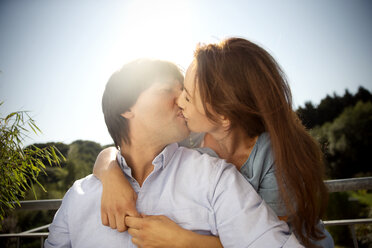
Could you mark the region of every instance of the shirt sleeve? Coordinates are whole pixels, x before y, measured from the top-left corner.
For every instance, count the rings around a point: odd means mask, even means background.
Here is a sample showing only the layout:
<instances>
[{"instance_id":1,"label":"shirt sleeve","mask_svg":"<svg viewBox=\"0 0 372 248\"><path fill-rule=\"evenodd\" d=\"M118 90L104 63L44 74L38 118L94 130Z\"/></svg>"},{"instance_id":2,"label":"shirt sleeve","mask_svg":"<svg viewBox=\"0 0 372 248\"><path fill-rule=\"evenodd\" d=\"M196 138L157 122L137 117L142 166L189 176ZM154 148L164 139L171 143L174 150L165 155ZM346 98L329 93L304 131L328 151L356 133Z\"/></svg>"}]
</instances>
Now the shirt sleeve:
<instances>
[{"instance_id":1,"label":"shirt sleeve","mask_svg":"<svg viewBox=\"0 0 372 248\"><path fill-rule=\"evenodd\" d=\"M274 212L267 205L246 180L236 169L234 166L228 164L224 161L221 161L222 165L217 171L216 182L212 191L211 203L212 207L215 212L216 224L217 231L223 246L227 247L302 247L295 238L291 236L289 229L286 223L279 220ZM290 246L286 242L291 238Z\"/></svg>"},{"instance_id":2,"label":"shirt sleeve","mask_svg":"<svg viewBox=\"0 0 372 248\"><path fill-rule=\"evenodd\" d=\"M244 177L248 180L253 187L262 198L274 211L278 216L287 216L285 206L280 195L276 178L275 173L275 162L272 149L269 135L266 133L262 133L259 137L248 159L244 165L240 169L240 171Z\"/></svg>"},{"instance_id":3,"label":"shirt sleeve","mask_svg":"<svg viewBox=\"0 0 372 248\"><path fill-rule=\"evenodd\" d=\"M68 248L72 247L68 225L68 217L67 213L68 208L68 204L71 192L71 188L66 194L63 199L62 203L55 215L53 221L49 227L49 233L48 237L45 241L44 246L44 248Z\"/></svg>"},{"instance_id":4,"label":"shirt sleeve","mask_svg":"<svg viewBox=\"0 0 372 248\"><path fill-rule=\"evenodd\" d=\"M277 216L287 216L286 211L284 205L284 204L281 199L277 183L274 169L273 169L264 175L262 179L257 192L268 205L273 209Z\"/></svg>"}]
</instances>

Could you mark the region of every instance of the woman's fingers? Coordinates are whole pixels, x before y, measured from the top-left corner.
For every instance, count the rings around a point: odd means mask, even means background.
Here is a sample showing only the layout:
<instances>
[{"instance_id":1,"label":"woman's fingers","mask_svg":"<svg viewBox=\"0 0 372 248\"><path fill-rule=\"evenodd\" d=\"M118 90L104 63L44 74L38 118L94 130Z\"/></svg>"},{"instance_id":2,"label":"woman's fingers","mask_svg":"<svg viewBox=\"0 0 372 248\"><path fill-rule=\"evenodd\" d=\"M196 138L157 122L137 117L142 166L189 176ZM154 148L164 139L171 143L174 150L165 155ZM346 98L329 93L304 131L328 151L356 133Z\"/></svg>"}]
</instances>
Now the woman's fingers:
<instances>
[{"instance_id":1,"label":"woman's fingers","mask_svg":"<svg viewBox=\"0 0 372 248\"><path fill-rule=\"evenodd\" d=\"M136 238L132 238L132 243L135 245L139 248L141 248L142 247L141 242L140 240Z\"/></svg>"},{"instance_id":2,"label":"woman's fingers","mask_svg":"<svg viewBox=\"0 0 372 248\"><path fill-rule=\"evenodd\" d=\"M173 244L178 244L180 238L180 234L182 234L181 237L185 235L180 231L184 230L166 216L151 216L141 215L144 216L141 218L126 216L125 220L128 227L128 232L132 237L132 242L139 247L152 247L156 248L169 247L174 247ZM185 231L188 233L190 231Z\"/></svg>"},{"instance_id":3,"label":"woman's fingers","mask_svg":"<svg viewBox=\"0 0 372 248\"><path fill-rule=\"evenodd\" d=\"M109 225L112 229L116 229L117 225L116 227L116 220L114 215L110 213L108 213Z\"/></svg>"},{"instance_id":4,"label":"woman's fingers","mask_svg":"<svg viewBox=\"0 0 372 248\"><path fill-rule=\"evenodd\" d=\"M117 218L116 219L116 223L117 229L119 232L123 232L127 230L127 226L125 224L125 215L123 214L118 214L114 216Z\"/></svg>"},{"instance_id":5,"label":"woman's fingers","mask_svg":"<svg viewBox=\"0 0 372 248\"><path fill-rule=\"evenodd\" d=\"M138 247L142 247L143 243L141 239L140 238L140 230L133 228L128 228L128 232L132 237L132 243L136 245Z\"/></svg>"},{"instance_id":6,"label":"woman's fingers","mask_svg":"<svg viewBox=\"0 0 372 248\"><path fill-rule=\"evenodd\" d=\"M106 213L106 211L105 213L102 209L101 212L101 220L103 225L108 226L109 226L109 222L108 217Z\"/></svg>"},{"instance_id":7,"label":"woman's fingers","mask_svg":"<svg viewBox=\"0 0 372 248\"><path fill-rule=\"evenodd\" d=\"M102 208L101 209L101 218L102 224L106 226L110 226L111 228L116 229L120 232L125 232L128 228L125 221L125 216L129 216L140 217L140 215L135 208L131 207L130 210L126 211L126 212L121 209L113 210L109 210Z\"/></svg>"},{"instance_id":8,"label":"woman's fingers","mask_svg":"<svg viewBox=\"0 0 372 248\"><path fill-rule=\"evenodd\" d=\"M139 230L134 228L128 228L128 232L133 238L137 238L139 235Z\"/></svg>"},{"instance_id":9,"label":"woman's fingers","mask_svg":"<svg viewBox=\"0 0 372 248\"><path fill-rule=\"evenodd\" d=\"M132 209L127 211L126 215L134 217L140 217L141 216L137 211L135 207L135 205Z\"/></svg>"},{"instance_id":10,"label":"woman's fingers","mask_svg":"<svg viewBox=\"0 0 372 248\"><path fill-rule=\"evenodd\" d=\"M125 218L125 222L128 227L133 229L141 229L142 225L142 218L136 217L126 216Z\"/></svg>"}]
</instances>

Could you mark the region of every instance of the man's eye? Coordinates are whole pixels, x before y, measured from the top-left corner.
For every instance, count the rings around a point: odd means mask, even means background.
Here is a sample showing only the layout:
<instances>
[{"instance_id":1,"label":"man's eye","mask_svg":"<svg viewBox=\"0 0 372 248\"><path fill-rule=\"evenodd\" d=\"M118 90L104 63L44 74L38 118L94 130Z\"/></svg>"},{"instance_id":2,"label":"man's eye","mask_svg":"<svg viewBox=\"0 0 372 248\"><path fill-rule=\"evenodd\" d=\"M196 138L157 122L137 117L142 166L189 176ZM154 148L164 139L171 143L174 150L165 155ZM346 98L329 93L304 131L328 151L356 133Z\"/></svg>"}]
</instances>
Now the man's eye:
<instances>
[{"instance_id":1,"label":"man's eye","mask_svg":"<svg viewBox=\"0 0 372 248\"><path fill-rule=\"evenodd\" d=\"M185 95L185 100L188 102L190 102L189 98L186 96Z\"/></svg>"}]
</instances>

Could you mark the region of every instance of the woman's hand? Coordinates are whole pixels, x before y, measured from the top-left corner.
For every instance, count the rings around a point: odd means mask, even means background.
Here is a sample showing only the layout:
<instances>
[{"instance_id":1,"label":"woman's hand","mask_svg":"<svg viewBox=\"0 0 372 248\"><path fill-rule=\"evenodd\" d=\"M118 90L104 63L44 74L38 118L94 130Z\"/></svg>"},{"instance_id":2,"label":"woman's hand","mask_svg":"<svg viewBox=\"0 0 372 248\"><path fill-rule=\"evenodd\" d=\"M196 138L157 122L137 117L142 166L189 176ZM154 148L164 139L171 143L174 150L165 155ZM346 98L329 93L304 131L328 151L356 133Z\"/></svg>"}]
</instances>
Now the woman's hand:
<instances>
[{"instance_id":1,"label":"woman's hand","mask_svg":"<svg viewBox=\"0 0 372 248\"><path fill-rule=\"evenodd\" d=\"M195 234L191 231L183 229L174 222L165 216L146 216L142 215L142 218L126 216L126 223L129 228L128 231L132 238L132 242L140 248L173 247L222 247L218 237Z\"/></svg>"},{"instance_id":2,"label":"woman's hand","mask_svg":"<svg viewBox=\"0 0 372 248\"><path fill-rule=\"evenodd\" d=\"M136 209L136 203L137 195L124 175L116 160L116 156L117 150L114 148L107 148L98 155L94 168L94 175L98 177L101 181L103 186L101 200L101 216L102 224L118 230L119 232L123 232L127 230L127 226L125 224L125 216L139 216L139 215Z\"/></svg>"}]
</instances>

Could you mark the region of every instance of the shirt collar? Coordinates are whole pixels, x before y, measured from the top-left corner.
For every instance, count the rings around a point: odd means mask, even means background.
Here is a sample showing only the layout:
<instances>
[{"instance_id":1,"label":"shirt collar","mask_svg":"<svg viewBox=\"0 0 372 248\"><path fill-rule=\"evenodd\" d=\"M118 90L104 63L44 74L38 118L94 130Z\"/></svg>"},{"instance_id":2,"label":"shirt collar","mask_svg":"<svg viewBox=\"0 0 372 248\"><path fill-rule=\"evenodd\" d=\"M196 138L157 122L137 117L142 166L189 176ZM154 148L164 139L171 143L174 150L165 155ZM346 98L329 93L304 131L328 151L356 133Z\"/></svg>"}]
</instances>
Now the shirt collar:
<instances>
[{"instance_id":1,"label":"shirt collar","mask_svg":"<svg viewBox=\"0 0 372 248\"><path fill-rule=\"evenodd\" d=\"M169 163L171 159L176 151L178 147L178 145L177 143L173 143L171 144L166 146L159 155L156 156L152 162L155 167L162 166L162 168L165 168Z\"/></svg>"},{"instance_id":2,"label":"shirt collar","mask_svg":"<svg viewBox=\"0 0 372 248\"><path fill-rule=\"evenodd\" d=\"M178 143L173 143L168 145L154 158L152 162L155 168L155 170L158 168L165 168L169 163L172 158L178 147ZM124 173L131 177L132 177L132 172L131 168L127 165L125 158L122 155L120 151L117 154L117 160L121 169L122 169Z\"/></svg>"},{"instance_id":3,"label":"shirt collar","mask_svg":"<svg viewBox=\"0 0 372 248\"><path fill-rule=\"evenodd\" d=\"M131 177L132 177L131 169L127 164L125 159L121 154L120 149L117 154L117 162L118 162L120 167L125 174Z\"/></svg>"}]
</instances>

